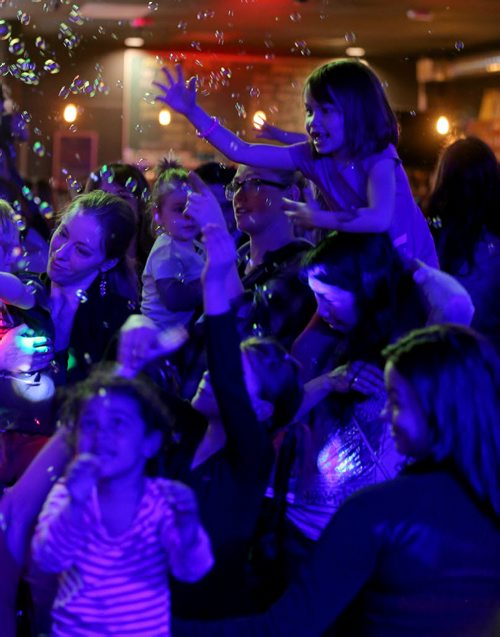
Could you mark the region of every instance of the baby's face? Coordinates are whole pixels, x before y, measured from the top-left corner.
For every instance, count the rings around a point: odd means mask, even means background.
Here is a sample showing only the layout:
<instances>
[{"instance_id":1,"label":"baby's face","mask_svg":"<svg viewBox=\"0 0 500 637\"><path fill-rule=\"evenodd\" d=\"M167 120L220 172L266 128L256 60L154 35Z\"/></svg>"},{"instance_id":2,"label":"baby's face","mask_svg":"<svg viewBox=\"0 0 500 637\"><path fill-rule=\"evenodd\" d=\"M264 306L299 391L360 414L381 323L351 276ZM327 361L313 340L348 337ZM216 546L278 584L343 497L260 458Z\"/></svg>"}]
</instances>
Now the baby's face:
<instances>
[{"instance_id":1,"label":"baby's face","mask_svg":"<svg viewBox=\"0 0 500 637\"><path fill-rule=\"evenodd\" d=\"M140 412L139 406L136 400L122 393L112 390L101 389L98 394L86 403L81 413L78 424L77 453L89 453L97 456L100 462L100 477L106 479L121 478L131 475L142 475L145 463L156 451L154 441L156 432L148 433Z\"/></svg>"}]
</instances>

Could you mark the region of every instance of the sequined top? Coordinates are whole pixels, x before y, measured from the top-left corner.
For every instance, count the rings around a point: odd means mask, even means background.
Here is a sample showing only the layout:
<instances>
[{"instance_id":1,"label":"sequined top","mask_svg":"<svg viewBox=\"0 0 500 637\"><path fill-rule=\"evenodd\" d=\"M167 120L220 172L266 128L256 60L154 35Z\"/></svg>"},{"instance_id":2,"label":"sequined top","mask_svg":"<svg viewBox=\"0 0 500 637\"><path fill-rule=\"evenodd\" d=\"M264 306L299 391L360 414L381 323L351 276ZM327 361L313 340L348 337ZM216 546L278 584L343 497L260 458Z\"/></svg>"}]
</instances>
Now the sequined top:
<instances>
[{"instance_id":1,"label":"sequined top","mask_svg":"<svg viewBox=\"0 0 500 637\"><path fill-rule=\"evenodd\" d=\"M296 461L289 484L287 516L307 537L316 540L339 506L353 493L366 486L394 477L403 459L397 453L390 437L387 424L380 415L385 401L385 391L378 395L364 400L351 393L346 396L333 395L325 400L310 413L307 425L300 427L298 448L302 450Z\"/></svg>"}]
</instances>

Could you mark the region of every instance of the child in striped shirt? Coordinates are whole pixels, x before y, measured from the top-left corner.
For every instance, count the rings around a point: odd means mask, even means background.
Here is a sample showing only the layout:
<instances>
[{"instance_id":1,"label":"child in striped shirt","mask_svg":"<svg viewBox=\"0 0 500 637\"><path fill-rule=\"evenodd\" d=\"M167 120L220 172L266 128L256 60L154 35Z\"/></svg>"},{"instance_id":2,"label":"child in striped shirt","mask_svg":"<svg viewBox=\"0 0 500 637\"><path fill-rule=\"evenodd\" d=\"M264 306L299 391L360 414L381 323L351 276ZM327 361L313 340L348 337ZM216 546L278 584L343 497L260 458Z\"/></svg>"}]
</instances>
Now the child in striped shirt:
<instances>
[{"instance_id":1,"label":"child in striped shirt","mask_svg":"<svg viewBox=\"0 0 500 637\"><path fill-rule=\"evenodd\" d=\"M45 571L60 573L59 588L52 611L52 636L86 637L108 635L151 637L168 637L170 619L168 573L183 581L198 581L209 571L213 563L210 542L199 521L197 505L193 492L181 483L145 476L146 465L160 450L163 436L159 428L171 422L168 411L151 387L138 378L127 379L98 370L74 388L63 409L63 417L76 423L76 456L63 479L53 487L42 510L32 543L34 561Z\"/></svg>"}]
</instances>

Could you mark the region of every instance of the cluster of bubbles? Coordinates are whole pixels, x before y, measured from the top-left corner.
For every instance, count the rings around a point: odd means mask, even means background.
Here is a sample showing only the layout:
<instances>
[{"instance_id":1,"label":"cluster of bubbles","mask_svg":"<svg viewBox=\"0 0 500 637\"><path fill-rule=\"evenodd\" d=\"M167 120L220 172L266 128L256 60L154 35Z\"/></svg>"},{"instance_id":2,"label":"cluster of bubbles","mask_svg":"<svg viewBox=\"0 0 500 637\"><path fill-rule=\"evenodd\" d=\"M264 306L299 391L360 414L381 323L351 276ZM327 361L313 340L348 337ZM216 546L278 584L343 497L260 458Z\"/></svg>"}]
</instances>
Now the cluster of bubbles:
<instances>
[{"instance_id":1,"label":"cluster of bubbles","mask_svg":"<svg viewBox=\"0 0 500 637\"><path fill-rule=\"evenodd\" d=\"M43 57L50 55L42 64L42 68L38 68L37 63L31 59L23 39L12 32L12 24L1 18L0 23L0 40L7 41L7 48L9 53L17 58L15 63L0 62L0 76L10 75L26 84L35 86L39 84L43 72L50 74L56 74L60 72L61 66L50 52L48 42L41 36L35 37L35 46L38 52ZM81 39L69 24L61 22L58 27L58 36L66 48L70 51L77 47ZM79 5L73 4L70 9L67 19L71 25L81 26L85 21L80 12ZM20 9L17 12L17 20L23 27L27 27L31 21L31 17L29 13ZM49 11L52 7L45 3L43 7L43 11Z\"/></svg>"},{"instance_id":2,"label":"cluster of bubbles","mask_svg":"<svg viewBox=\"0 0 500 637\"><path fill-rule=\"evenodd\" d=\"M109 94L109 86L103 81L102 74L102 68L100 65L96 65L97 75L94 80L84 80L78 75L75 76L69 86L62 86L59 92L59 97L66 99L70 94L81 95L85 95L89 97L94 97L99 93L106 95Z\"/></svg>"}]
</instances>

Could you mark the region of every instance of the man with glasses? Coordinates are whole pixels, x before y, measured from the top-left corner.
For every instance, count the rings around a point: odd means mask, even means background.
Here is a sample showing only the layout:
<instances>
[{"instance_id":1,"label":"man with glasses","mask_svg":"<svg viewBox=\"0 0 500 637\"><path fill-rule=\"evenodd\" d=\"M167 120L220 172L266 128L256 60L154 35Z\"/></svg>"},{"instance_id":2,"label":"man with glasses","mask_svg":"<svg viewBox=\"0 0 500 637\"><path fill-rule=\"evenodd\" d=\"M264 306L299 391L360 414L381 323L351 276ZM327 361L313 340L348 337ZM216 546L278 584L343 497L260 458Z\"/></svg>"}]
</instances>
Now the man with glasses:
<instances>
[{"instance_id":1,"label":"man with glasses","mask_svg":"<svg viewBox=\"0 0 500 637\"><path fill-rule=\"evenodd\" d=\"M239 270L246 293L236 304L242 331L246 334L274 336L288 349L314 313L315 305L314 299L308 287L299 275L303 254L312 247L308 241L295 237L293 224L283 211L283 197L297 200L300 195L296 172L273 170L240 165L233 180L226 189L226 196L232 200L237 228L250 238L239 250Z\"/></svg>"}]
</instances>

